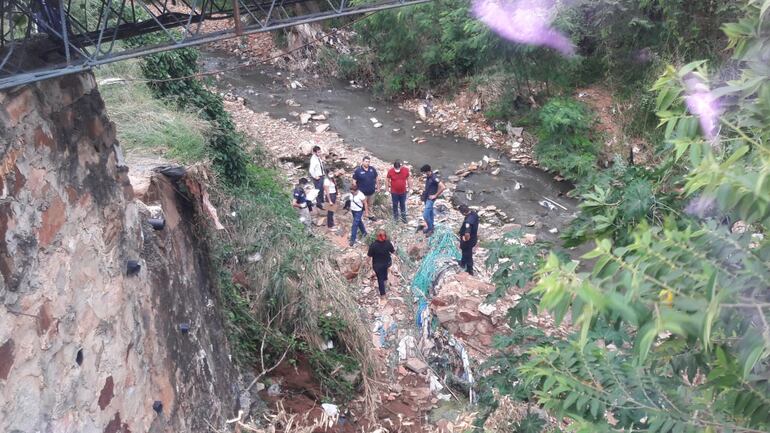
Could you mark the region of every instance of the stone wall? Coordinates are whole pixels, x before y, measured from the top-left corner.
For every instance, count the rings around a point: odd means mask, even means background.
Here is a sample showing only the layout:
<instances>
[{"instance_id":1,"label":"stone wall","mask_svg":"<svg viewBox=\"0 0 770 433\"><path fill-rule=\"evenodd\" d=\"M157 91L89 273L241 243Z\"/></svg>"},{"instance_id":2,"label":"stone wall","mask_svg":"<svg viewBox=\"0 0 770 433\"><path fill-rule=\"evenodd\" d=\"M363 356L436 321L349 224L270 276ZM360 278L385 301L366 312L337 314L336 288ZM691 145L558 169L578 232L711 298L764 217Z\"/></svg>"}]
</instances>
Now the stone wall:
<instances>
[{"instance_id":1,"label":"stone wall","mask_svg":"<svg viewBox=\"0 0 770 433\"><path fill-rule=\"evenodd\" d=\"M209 278L206 249L196 239L191 230L195 208L168 179L160 175L153 179L150 191L168 220L165 228L156 232L146 221L151 211L141 202L135 200L112 125L108 119L92 74L84 72L0 93L0 313L0 432L105 432L205 432L237 412L237 376L230 359L216 293ZM127 275L126 262L137 259L142 267L136 275ZM189 332L181 332L180 324L189 324Z\"/></svg>"}]
</instances>

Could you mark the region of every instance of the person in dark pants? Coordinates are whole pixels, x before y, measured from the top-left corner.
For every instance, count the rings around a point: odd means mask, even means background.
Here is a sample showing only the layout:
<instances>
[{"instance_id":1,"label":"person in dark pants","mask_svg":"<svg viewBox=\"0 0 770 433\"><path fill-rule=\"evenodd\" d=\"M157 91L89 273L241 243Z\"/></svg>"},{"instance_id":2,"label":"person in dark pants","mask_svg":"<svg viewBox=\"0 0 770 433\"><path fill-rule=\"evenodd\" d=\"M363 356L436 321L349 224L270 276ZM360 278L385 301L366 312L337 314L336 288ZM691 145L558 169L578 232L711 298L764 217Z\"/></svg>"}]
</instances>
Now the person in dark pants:
<instances>
[{"instance_id":1,"label":"person in dark pants","mask_svg":"<svg viewBox=\"0 0 770 433\"><path fill-rule=\"evenodd\" d=\"M478 241L478 234L479 218L477 213L469 209L468 205L462 204L458 208L462 215L464 215L464 220L459 232L460 240L460 247L462 255L459 263L461 267L468 272L468 274L473 275L473 250Z\"/></svg>"},{"instance_id":2,"label":"person in dark pants","mask_svg":"<svg viewBox=\"0 0 770 433\"><path fill-rule=\"evenodd\" d=\"M326 176L326 171L321 155L321 148L317 145L313 147L309 167L309 173L313 181L314 186L318 193L316 200L318 209L325 210L323 205L325 196L324 191L324 180Z\"/></svg>"},{"instance_id":3,"label":"person in dark pants","mask_svg":"<svg viewBox=\"0 0 770 433\"><path fill-rule=\"evenodd\" d=\"M351 186L350 208L353 218L351 233L349 244L352 247L356 242L359 229L364 237L367 233L362 219L366 217L368 213L368 206L365 196L358 188L355 184Z\"/></svg>"},{"instance_id":4,"label":"person in dark pants","mask_svg":"<svg viewBox=\"0 0 770 433\"><path fill-rule=\"evenodd\" d=\"M435 215L434 208L434 202L443 192L445 188L445 184L439 180L437 173L433 173L431 166L427 164L421 167L421 172L425 177L426 180L424 190L421 197L424 204L423 218L427 227L422 232L428 236L429 236L434 232L434 219Z\"/></svg>"},{"instance_id":5,"label":"person in dark pants","mask_svg":"<svg viewBox=\"0 0 770 433\"><path fill-rule=\"evenodd\" d=\"M336 206L337 196L337 189L335 181L335 172L329 172L325 177L323 181L323 192L325 200L328 204L327 211L327 228L334 228L334 211Z\"/></svg>"},{"instance_id":6,"label":"person in dark pants","mask_svg":"<svg viewBox=\"0 0 770 433\"><path fill-rule=\"evenodd\" d=\"M378 283L378 288L380 296L380 302L383 302L386 289L385 285L388 278L388 270L392 263L391 255L395 252L393 245L388 239L386 232L382 229L378 229L376 238L369 247L367 255L372 258L372 267L376 275Z\"/></svg>"},{"instance_id":7,"label":"person in dark pants","mask_svg":"<svg viewBox=\"0 0 770 433\"><path fill-rule=\"evenodd\" d=\"M374 216L370 214L373 208L375 195L378 185L378 174L376 169L370 165L370 158L365 155L360 166L356 168L353 174L353 179L359 189L365 196L370 213L369 218L370 220L374 220Z\"/></svg>"},{"instance_id":8,"label":"person in dark pants","mask_svg":"<svg viewBox=\"0 0 770 433\"><path fill-rule=\"evenodd\" d=\"M387 172L387 181L388 187L391 193L392 203L393 217L395 221L399 221L399 207L401 221L407 223L406 208L406 201L409 188L409 179L410 173L408 167L402 167L401 161L395 161L392 168Z\"/></svg>"}]
</instances>

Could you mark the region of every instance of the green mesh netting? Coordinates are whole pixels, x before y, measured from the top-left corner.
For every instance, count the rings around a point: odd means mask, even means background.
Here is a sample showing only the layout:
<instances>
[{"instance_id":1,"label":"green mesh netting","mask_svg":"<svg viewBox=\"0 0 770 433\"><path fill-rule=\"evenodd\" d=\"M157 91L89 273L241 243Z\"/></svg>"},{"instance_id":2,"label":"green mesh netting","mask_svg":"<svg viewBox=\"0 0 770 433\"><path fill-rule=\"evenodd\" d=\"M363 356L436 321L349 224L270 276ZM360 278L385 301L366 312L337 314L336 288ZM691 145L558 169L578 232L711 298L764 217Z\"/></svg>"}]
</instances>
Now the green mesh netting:
<instances>
[{"instance_id":1,"label":"green mesh netting","mask_svg":"<svg viewBox=\"0 0 770 433\"><path fill-rule=\"evenodd\" d=\"M451 264L456 262L460 257L456 236L450 229L443 225L435 226L434 234L429 238L428 245L428 252L422 260L418 269L414 276L412 283L413 292L420 299L420 303L426 303L428 292L440 274Z\"/></svg>"}]
</instances>

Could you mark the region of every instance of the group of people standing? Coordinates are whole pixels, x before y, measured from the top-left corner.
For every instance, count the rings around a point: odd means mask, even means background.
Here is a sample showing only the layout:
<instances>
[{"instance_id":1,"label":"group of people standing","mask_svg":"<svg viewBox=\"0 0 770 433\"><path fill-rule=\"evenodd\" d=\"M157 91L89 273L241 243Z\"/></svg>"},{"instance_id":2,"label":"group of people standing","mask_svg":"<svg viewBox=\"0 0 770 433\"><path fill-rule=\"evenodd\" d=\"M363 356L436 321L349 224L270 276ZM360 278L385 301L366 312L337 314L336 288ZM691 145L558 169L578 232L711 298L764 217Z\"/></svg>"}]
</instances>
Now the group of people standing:
<instances>
[{"instance_id":1,"label":"group of people standing","mask_svg":"<svg viewBox=\"0 0 770 433\"><path fill-rule=\"evenodd\" d=\"M324 163L319 146L314 146L310 157L309 172L314 188L308 193L305 188L309 183L308 178L301 178L293 191L292 206L298 209L300 219L308 228L312 224L310 213L314 204L320 210L326 210L326 223L329 230L335 227L334 214L338 207L339 194L336 178L343 173L336 171L328 171ZM351 210L352 222L349 245L354 246L360 234L364 238L367 234L364 220L376 220L371 213L380 184L378 171L370 164L370 158L366 155L353 173L349 199L343 208ZM407 223L407 200L412 187L410 170L399 161L395 161L386 176L386 182L391 198L393 218L396 222ZM426 236L433 235L435 214L434 203L442 195L446 188L436 172L427 164L421 167L420 171L426 181L420 198L424 204L422 216L424 223L419 227ZM395 251L385 231L380 228L368 251L368 256L372 258L373 268L377 276L380 295L384 297L388 271L392 262L390 257ZM459 232L462 255L460 266L469 273L473 275L473 250L478 240L478 215L464 204L458 207L465 218Z\"/></svg>"}]
</instances>

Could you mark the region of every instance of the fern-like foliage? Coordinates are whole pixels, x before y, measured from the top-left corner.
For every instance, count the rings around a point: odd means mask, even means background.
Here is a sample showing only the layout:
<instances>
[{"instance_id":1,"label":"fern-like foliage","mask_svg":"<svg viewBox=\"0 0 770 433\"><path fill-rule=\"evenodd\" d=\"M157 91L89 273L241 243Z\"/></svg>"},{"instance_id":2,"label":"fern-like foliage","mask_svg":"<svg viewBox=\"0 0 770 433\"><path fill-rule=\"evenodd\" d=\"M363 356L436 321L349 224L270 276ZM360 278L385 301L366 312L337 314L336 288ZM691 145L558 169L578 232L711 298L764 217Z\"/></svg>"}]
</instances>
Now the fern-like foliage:
<instances>
[{"instance_id":1,"label":"fern-like foliage","mask_svg":"<svg viewBox=\"0 0 770 433\"><path fill-rule=\"evenodd\" d=\"M765 64L770 52L770 1L748 1L744 20L724 26L741 73L737 80L712 84L705 62L696 62L679 69L669 68L656 84L658 113L670 156L661 172L601 183L584 196L582 236L597 238L596 248L583 257L594 264L590 273L578 268L578 264L551 255L540 271L537 288L508 313L513 334L495 340L502 352L488 361L487 367L498 371L486 380L486 384L516 398L539 404L554 414L573 419L572 430L580 432L770 432L770 243L765 238L770 225L770 71ZM568 316L579 332L564 341L547 337L525 326L522 319L540 307L547 309L561 322ZM681 191L680 201L697 197L722 211L717 218L691 217L668 202L662 206L656 198L663 189ZM692 104L693 81L714 111ZM733 230L728 220L745 220L746 230ZM554 126L563 125L562 116L557 111ZM510 278L498 278L498 284L512 283Z\"/></svg>"},{"instance_id":2,"label":"fern-like foliage","mask_svg":"<svg viewBox=\"0 0 770 433\"><path fill-rule=\"evenodd\" d=\"M727 216L745 221L745 230L732 230L727 218L701 219L672 211L663 222L641 218L651 204L644 198L651 191L644 183L629 184L625 190L631 199L622 211L643 220L629 232L628 242L615 243L609 238L598 238L595 249L583 257L594 262L591 272L582 272L574 262L564 262L552 255L541 270L536 293L542 296L541 305L562 321L568 314L580 331L570 340L528 349L526 362L516 369L544 407L575 420L574 429L580 432L625 431L664 432L770 432L770 243L765 237L770 227L770 73L767 65L770 49L770 1L747 0L744 20L724 26L741 73L737 80L725 82L711 79L705 62L692 63L680 69L669 68L656 84L658 112L674 164L671 171L685 170L683 200L694 198L711 202ZM585 207L603 207L611 202L606 190L597 189Z\"/></svg>"}]
</instances>

